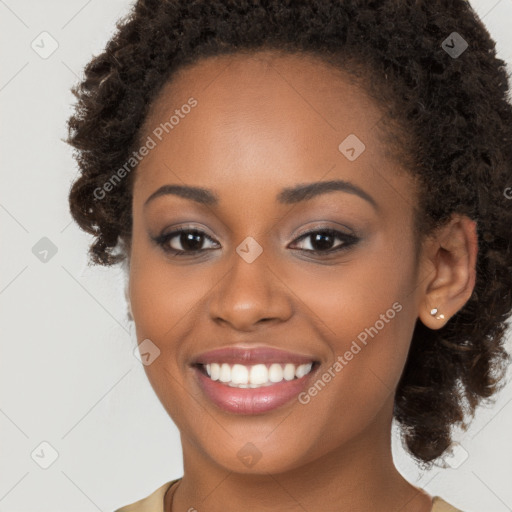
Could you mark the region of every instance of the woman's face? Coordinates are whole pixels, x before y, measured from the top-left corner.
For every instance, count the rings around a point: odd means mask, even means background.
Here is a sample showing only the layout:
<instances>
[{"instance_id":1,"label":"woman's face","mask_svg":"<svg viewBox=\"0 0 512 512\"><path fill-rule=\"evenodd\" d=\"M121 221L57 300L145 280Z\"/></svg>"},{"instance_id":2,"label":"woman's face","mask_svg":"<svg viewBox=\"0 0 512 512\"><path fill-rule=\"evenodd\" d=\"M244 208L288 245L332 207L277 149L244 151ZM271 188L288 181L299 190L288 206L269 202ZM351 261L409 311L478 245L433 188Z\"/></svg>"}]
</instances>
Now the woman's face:
<instances>
[{"instance_id":1,"label":"woman's face","mask_svg":"<svg viewBox=\"0 0 512 512\"><path fill-rule=\"evenodd\" d=\"M421 274L413 240L413 206L417 200L413 181L388 159L375 127L383 113L361 92L324 64L311 58L262 53L251 56L226 56L207 59L179 73L173 83L167 85L153 105L141 138L150 149L137 168L133 192L133 234L130 258L129 295L139 343L145 340L146 374L163 405L181 431L185 459L208 464L216 464L235 472L274 473L294 469L319 457L344 450L359 443L370 448L389 434L394 394L405 363L419 307ZM269 386L241 389L208 378L192 364L201 355L216 348L275 348L316 362L309 375ZM231 376L242 381L286 360L271 353L266 361L251 360ZM302 194L291 190L317 182L339 181L337 188ZM173 193L169 186L206 188L216 201L203 194ZM223 364L234 362L218 354L208 361ZM201 232L172 235L179 228Z\"/></svg>"}]
</instances>

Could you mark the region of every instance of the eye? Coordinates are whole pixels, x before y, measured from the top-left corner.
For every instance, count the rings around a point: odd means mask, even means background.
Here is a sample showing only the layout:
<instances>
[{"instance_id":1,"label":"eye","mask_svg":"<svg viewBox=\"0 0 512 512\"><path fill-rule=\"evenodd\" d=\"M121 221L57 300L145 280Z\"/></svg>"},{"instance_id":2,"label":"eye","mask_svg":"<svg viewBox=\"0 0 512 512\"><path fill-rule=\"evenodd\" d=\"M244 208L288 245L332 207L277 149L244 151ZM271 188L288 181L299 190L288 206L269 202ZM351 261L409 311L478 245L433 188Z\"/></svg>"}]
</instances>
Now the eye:
<instances>
[{"instance_id":1,"label":"eye","mask_svg":"<svg viewBox=\"0 0 512 512\"><path fill-rule=\"evenodd\" d=\"M153 240L165 251L173 254L177 256L196 254L205 250L203 244L207 241L211 243L216 244L214 240L201 230L186 228L179 228L169 233L160 235Z\"/></svg>"},{"instance_id":2,"label":"eye","mask_svg":"<svg viewBox=\"0 0 512 512\"><path fill-rule=\"evenodd\" d=\"M308 253L322 255L330 254L345 249L358 242L359 238L354 235L341 232L337 230L327 228L323 229L316 228L303 234L296 240L299 241L304 241L303 247L299 249ZM342 242L337 245L333 245L337 239Z\"/></svg>"},{"instance_id":3,"label":"eye","mask_svg":"<svg viewBox=\"0 0 512 512\"><path fill-rule=\"evenodd\" d=\"M163 234L153 239L165 252L178 256L190 256L220 247L219 244L204 232L198 229L184 228L179 228L169 233ZM346 249L359 241L359 238L354 235L341 232L337 230L327 228L323 229L316 228L300 235L294 242L295 246L298 242L303 242L303 247L299 247L299 250L311 254L322 255L326 255ZM333 246L338 239L341 243ZM211 245L208 247L204 247L205 242Z\"/></svg>"}]
</instances>

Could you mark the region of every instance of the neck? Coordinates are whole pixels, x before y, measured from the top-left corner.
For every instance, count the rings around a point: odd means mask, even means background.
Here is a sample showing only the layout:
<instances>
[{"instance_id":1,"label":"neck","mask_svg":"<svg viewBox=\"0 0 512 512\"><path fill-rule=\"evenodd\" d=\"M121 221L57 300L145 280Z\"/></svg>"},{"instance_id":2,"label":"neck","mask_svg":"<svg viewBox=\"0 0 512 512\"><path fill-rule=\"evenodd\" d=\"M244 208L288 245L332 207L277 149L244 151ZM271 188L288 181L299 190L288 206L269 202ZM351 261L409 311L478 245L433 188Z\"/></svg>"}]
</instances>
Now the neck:
<instances>
[{"instance_id":1,"label":"neck","mask_svg":"<svg viewBox=\"0 0 512 512\"><path fill-rule=\"evenodd\" d=\"M169 512L177 510L217 512L247 509L247 504L261 512L292 512L336 510L340 512L358 510L378 510L382 512L431 512L433 498L425 492L406 481L394 466L391 449L391 414L383 421L378 418L363 432L351 440L349 445L344 445L292 470L280 473L252 474L237 473L217 465L197 451L197 447L182 436L184 460L184 476L174 490L166 496L165 511Z\"/></svg>"}]
</instances>

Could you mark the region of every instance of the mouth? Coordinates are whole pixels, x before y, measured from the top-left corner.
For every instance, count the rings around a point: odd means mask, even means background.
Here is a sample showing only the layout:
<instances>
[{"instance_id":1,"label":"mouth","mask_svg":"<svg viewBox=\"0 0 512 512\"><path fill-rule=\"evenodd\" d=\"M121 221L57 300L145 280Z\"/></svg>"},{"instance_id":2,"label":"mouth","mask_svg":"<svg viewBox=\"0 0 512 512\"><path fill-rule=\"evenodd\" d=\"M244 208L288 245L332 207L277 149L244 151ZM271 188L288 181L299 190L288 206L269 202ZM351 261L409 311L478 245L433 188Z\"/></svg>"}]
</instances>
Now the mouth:
<instances>
[{"instance_id":1,"label":"mouth","mask_svg":"<svg viewBox=\"0 0 512 512\"><path fill-rule=\"evenodd\" d=\"M253 365L233 364L218 362L203 364L198 363L194 365L201 373L212 381L216 381L230 387L234 387L242 389L252 389L271 386L286 381L290 381L303 378L320 364L316 361L311 361L305 364L283 363L262 363Z\"/></svg>"},{"instance_id":2,"label":"mouth","mask_svg":"<svg viewBox=\"0 0 512 512\"><path fill-rule=\"evenodd\" d=\"M212 351L196 357L191 364L198 384L206 399L225 412L250 415L267 413L290 402L305 389L320 365L320 361L316 360L309 356L295 354L271 348L262 347L254 349L231 347Z\"/></svg>"}]
</instances>

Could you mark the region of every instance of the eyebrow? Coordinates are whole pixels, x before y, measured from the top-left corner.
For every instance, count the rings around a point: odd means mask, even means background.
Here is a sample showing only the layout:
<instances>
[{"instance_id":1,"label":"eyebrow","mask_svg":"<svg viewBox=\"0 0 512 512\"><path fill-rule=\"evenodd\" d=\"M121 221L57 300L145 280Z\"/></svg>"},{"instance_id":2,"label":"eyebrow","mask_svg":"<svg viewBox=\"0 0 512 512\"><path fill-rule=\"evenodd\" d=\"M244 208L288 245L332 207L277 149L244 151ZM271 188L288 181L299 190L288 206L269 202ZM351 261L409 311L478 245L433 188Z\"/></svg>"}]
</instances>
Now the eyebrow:
<instances>
[{"instance_id":1,"label":"eyebrow","mask_svg":"<svg viewBox=\"0 0 512 512\"><path fill-rule=\"evenodd\" d=\"M365 200L378 210L378 206L375 200L366 192L357 186L350 182L342 180L331 180L295 185L297 186L282 189L276 198L279 203L284 204L293 204L312 199L313 197L333 191L341 191L356 195ZM201 204L210 205L214 206L219 204L219 196L212 190L200 187L172 184L174 185L164 185L151 194L145 202L144 207L158 197L170 194L189 199Z\"/></svg>"}]
</instances>

